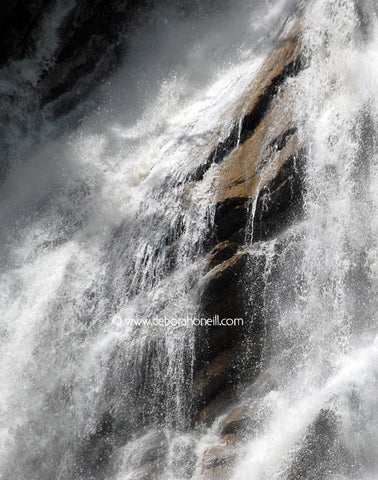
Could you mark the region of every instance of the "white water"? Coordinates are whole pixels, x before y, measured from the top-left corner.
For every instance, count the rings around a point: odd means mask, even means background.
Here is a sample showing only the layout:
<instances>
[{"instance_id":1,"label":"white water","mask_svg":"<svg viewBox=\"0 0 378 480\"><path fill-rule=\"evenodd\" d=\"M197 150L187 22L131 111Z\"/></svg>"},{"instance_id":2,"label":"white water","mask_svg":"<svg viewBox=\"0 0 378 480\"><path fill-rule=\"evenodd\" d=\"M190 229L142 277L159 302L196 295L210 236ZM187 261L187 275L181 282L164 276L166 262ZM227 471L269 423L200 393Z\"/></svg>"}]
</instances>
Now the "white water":
<instances>
[{"instance_id":1,"label":"white water","mask_svg":"<svg viewBox=\"0 0 378 480\"><path fill-rule=\"evenodd\" d=\"M378 476L377 453L377 340L376 318L377 308L377 158L378 26L374 2L335 2L315 1L307 11L308 29L304 38L313 55L310 67L301 73L294 82L299 91L296 108L303 126L302 135L310 144L306 172L306 218L299 232L305 236L296 246L302 257L291 269L283 262L280 282L272 287L275 322L271 340L273 352L271 367L277 376L276 384L255 407L264 418L264 425L245 448L242 461L236 469L235 479L326 478L343 479L370 479ZM293 474L292 466L294 459L305 455L301 449L309 427L323 409L336 413L339 449L333 452L331 447L323 458L312 457L311 467ZM366 25L363 33L358 8L364 12ZM288 286L292 281L295 295L287 296Z\"/></svg>"},{"instance_id":2,"label":"white water","mask_svg":"<svg viewBox=\"0 0 378 480\"><path fill-rule=\"evenodd\" d=\"M69 3L64 1L45 25L49 45L39 46L35 60L27 65L15 64L6 71L7 87L17 92L14 118L5 127L4 140L12 166L0 192L1 214L0 479L25 480L92 478L79 470L84 448L86 457L100 455L91 442L109 413L116 421L118 443L109 478L135 479L142 447L157 440L167 445L167 466L155 478L178 480L188 477L187 451L195 460L190 472L193 479L201 478L201 453L219 440L216 424L212 430L182 434L185 423L185 386L191 374L193 330L126 327L125 318L180 317L197 313L196 283L201 274L202 242L212 220L213 181L219 168L213 165L201 182L188 185L181 180L206 160L214 145L232 129L236 104L266 56L266 49L289 13L289 2L278 1L263 5L245 1L212 17L165 24L163 11L156 15L158 31L143 30L126 60L124 67L101 92L107 99L79 130L57 136L58 126L39 120L36 128L31 113L22 129L30 88L54 48L54 29ZM306 218L292 230L293 247L280 262L279 279L265 287L271 325L265 364L277 381L267 393L251 400L258 425L241 450L234 474L235 479L311 478L370 479L378 477L377 445L377 332L375 325L377 273L377 170L376 153L378 24L373 2L361 5L368 22L363 32L354 2L317 1L307 6L306 46L312 53L311 65L293 81L299 92L295 109L303 137L309 144L306 178ZM339 460L306 477L290 477L290 466L300 450L307 431L323 408L334 412L338 424ZM142 431L143 417L152 416L156 426ZM151 372L145 377L146 347L151 355ZM162 391L171 400L161 409L157 407ZM140 395L140 384L148 378L149 384ZM175 245L175 258L170 259L170 243Z\"/></svg>"}]
</instances>

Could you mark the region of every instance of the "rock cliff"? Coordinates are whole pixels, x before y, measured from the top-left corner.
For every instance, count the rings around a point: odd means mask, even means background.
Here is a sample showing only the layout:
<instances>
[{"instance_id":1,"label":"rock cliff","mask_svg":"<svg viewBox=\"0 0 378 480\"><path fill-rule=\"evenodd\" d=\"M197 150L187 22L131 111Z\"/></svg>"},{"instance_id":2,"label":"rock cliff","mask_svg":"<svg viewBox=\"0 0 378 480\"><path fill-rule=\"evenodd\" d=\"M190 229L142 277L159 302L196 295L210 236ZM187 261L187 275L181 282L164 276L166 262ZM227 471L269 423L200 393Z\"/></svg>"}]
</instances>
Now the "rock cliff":
<instances>
[{"instance_id":1,"label":"rock cliff","mask_svg":"<svg viewBox=\"0 0 378 480\"><path fill-rule=\"evenodd\" d=\"M220 164L220 172L215 181L215 209L214 231L210 233L214 247L209 253L203 279L201 303L203 317L219 316L245 319L243 327L212 327L200 333L198 341L200 345L197 368L194 380L193 397L194 411L193 422L211 424L221 414L229 413L222 422L222 446L207 452L204 458L204 479L226 478L232 461L233 452L241 438L249 431L251 415L247 415L248 407L237 400L243 385L256 385L257 390L270 382L270 378L258 381L267 325L264 312L264 276L266 261L263 251L264 242L284 236L284 230L302 214L303 172L306 146L300 140L291 109L295 93L289 81L306 65L301 46L301 25L299 21L291 32L271 54L240 103L239 116L230 137L216 147L212 159Z\"/></svg>"},{"instance_id":2,"label":"rock cliff","mask_svg":"<svg viewBox=\"0 0 378 480\"><path fill-rule=\"evenodd\" d=\"M236 138L227 139L228 150L223 149L220 161L220 172L215 181L215 212L214 230L211 234L214 245L207 258L207 270L203 279L202 298L202 314L208 318L218 314L224 317L248 319L243 328L228 329L215 327L205 334L208 347L206 370L210 379L212 370L219 371L218 362L224 367L222 387L236 383L235 367L244 356L245 348L252 349L243 363L245 371L256 370L261 349L263 323L259 315L261 304L262 273L264 265L264 256L251 257L246 245L274 238L301 214L301 201L303 190L303 166L305 147L298 137L296 125L291 113L291 107L295 93L290 86L289 78L295 76L305 65L301 48L301 28L297 25L292 32L271 54L252 84L250 89L241 100L240 117L235 119L235 128L231 135ZM222 389L219 385L201 399L206 405L215 398ZM253 296L245 290L253 277ZM225 356L226 351L230 352L226 360L219 361L219 355ZM246 299L253 297L255 304L253 309ZM202 379L204 369L198 378ZM240 347L235 349L234 343Z\"/></svg>"}]
</instances>

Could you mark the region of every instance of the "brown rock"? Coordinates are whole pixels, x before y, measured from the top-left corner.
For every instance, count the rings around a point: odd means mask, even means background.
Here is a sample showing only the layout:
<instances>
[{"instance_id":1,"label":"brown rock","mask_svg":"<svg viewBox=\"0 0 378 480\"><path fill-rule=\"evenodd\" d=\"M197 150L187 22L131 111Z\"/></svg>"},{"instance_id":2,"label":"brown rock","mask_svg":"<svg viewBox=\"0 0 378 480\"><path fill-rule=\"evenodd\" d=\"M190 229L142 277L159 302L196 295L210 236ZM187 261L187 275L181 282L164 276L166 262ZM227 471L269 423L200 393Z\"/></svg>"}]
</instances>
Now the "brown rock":
<instances>
[{"instance_id":1,"label":"brown rock","mask_svg":"<svg viewBox=\"0 0 378 480\"><path fill-rule=\"evenodd\" d=\"M224 414L228 410L230 405L235 399L235 389L231 387L228 387L223 390L212 400L205 407L201 409L198 415L195 419L196 422L211 426L218 416Z\"/></svg>"},{"instance_id":2,"label":"brown rock","mask_svg":"<svg viewBox=\"0 0 378 480\"><path fill-rule=\"evenodd\" d=\"M248 423L248 409L246 405L240 405L232 410L226 418L222 420L222 436L232 435L236 435L243 431Z\"/></svg>"},{"instance_id":3,"label":"brown rock","mask_svg":"<svg viewBox=\"0 0 378 480\"><path fill-rule=\"evenodd\" d=\"M201 478L204 480L229 480L231 467L226 465L224 466L222 465L220 466L205 470Z\"/></svg>"},{"instance_id":4,"label":"brown rock","mask_svg":"<svg viewBox=\"0 0 378 480\"><path fill-rule=\"evenodd\" d=\"M238 361L240 346L236 345L234 347L223 351L200 370L194 379L192 389L194 402L198 405L206 405L218 393L237 380L236 369Z\"/></svg>"},{"instance_id":5,"label":"brown rock","mask_svg":"<svg viewBox=\"0 0 378 480\"><path fill-rule=\"evenodd\" d=\"M271 97L277 92L276 88L278 88L289 75L295 75L299 69L303 67L301 56L302 55L301 32L301 28L299 25L297 29L299 34L292 35L277 48L272 53L269 57L252 83L250 89L240 98L238 110L240 114L235 117L243 117L247 114L256 110L264 97L270 96Z\"/></svg>"},{"instance_id":6,"label":"brown rock","mask_svg":"<svg viewBox=\"0 0 378 480\"><path fill-rule=\"evenodd\" d=\"M246 263L248 257L248 253L239 253L214 268L205 276L202 290L201 303L202 316L209 318L214 318L214 316L219 316L219 320L226 318L242 318L244 323L247 321L246 316L244 288L242 280ZM228 327L222 326L215 326L205 327L198 332L196 357L199 368L205 361L210 360L224 350L239 340L244 328L242 324Z\"/></svg>"},{"instance_id":7,"label":"brown rock","mask_svg":"<svg viewBox=\"0 0 378 480\"><path fill-rule=\"evenodd\" d=\"M296 75L305 65L302 52L301 37L304 22L300 18L293 26L286 37L282 40L280 45L272 52L255 78L250 87L239 100L234 110L235 123L228 136L220 142L215 137L212 141L213 145L207 161L198 168L191 176L191 180L200 180L213 163L220 163L235 148L249 139L257 127L262 121L271 108L272 101L279 92L287 77Z\"/></svg>"},{"instance_id":8,"label":"brown rock","mask_svg":"<svg viewBox=\"0 0 378 480\"><path fill-rule=\"evenodd\" d=\"M273 106L250 138L226 158L222 164L221 170L215 182L216 198L217 205L214 220L217 239L223 241L231 239L243 242L253 231L253 240L259 240L269 238L291 222L300 212L303 187L302 182L304 148L298 136L297 131L292 119L291 106L293 99L292 89L286 89L275 101ZM250 225L247 233L246 229L252 213L254 226Z\"/></svg>"},{"instance_id":9,"label":"brown rock","mask_svg":"<svg viewBox=\"0 0 378 480\"><path fill-rule=\"evenodd\" d=\"M302 147L293 118L291 107L295 94L291 88L284 88L283 84L287 76L296 74L302 66L300 36L302 29L300 21L291 30L288 38L271 54L248 91L240 100L240 104L235 111L235 116L243 119L239 132L232 132L231 136L238 137L239 147L225 158L226 154L236 147L236 143L229 138L217 146L217 151L223 152L221 170L215 181L216 199L216 212L215 216L216 238L220 241L230 240L242 243L246 237L246 228L251 212L257 208L253 203L264 189L268 188L270 196L272 190L276 190L275 197L269 198L271 208L266 210L264 220L274 211L283 212L299 189L291 187L296 181L294 173L284 186L278 190L279 182L274 182L286 163L290 162L298 153ZM271 224L260 228L258 238L266 237L274 230L275 224L288 221L289 214L272 219ZM260 222L261 205L257 205ZM275 200L279 208L273 207ZM286 175L285 180L291 175Z\"/></svg>"},{"instance_id":10,"label":"brown rock","mask_svg":"<svg viewBox=\"0 0 378 480\"><path fill-rule=\"evenodd\" d=\"M209 303L213 304L215 299L225 294L225 289L230 287L239 281L240 276L243 272L248 255L248 254L244 252L242 253L236 254L213 269L205 276L205 281L203 291L203 301ZM223 310L217 310L217 314L225 316ZM227 310L226 314L228 314Z\"/></svg>"},{"instance_id":11,"label":"brown rock","mask_svg":"<svg viewBox=\"0 0 378 480\"><path fill-rule=\"evenodd\" d=\"M231 154L223 163L221 171L216 181L216 200L219 204L227 199L242 198L254 198L264 186L268 184L278 173L286 161L300 149L300 142L290 116L290 104L294 95L288 88L275 104L258 127L252 137Z\"/></svg>"},{"instance_id":12,"label":"brown rock","mask_svg":"<svg viewBox=\"0 0 378 480\"><path fill-rule=\"evenodd\" d=\"M209 269L211 269L234 256L240 247L240 245L236 242L231 242L227 240L216 245L212 250L209 255L207 259L207 265Z\"/></svg>"},{"instance_id":13,"label":"brown rock","mask_svg":"<svg viewBox=\"0 0 378 480\"><path fill-rule=\"evenodd\" d=\"M235 434L228 434L224 436L223 435L222 443L224 443L228 446L235 446L236 442L237 444L238 436Z\"/></svg>"},{"instance_id":14,"label":"brown rock","mask_svg":"<svg viewBox=\"0 0 378 480\"><path fill-rule=\"evenodd\" d=\"M227 479L236 456L229 448L223 445L216 445L207 449L203 457L202 466L202 478L209 480L216 480Z\"/></svg>"}]
</instances>

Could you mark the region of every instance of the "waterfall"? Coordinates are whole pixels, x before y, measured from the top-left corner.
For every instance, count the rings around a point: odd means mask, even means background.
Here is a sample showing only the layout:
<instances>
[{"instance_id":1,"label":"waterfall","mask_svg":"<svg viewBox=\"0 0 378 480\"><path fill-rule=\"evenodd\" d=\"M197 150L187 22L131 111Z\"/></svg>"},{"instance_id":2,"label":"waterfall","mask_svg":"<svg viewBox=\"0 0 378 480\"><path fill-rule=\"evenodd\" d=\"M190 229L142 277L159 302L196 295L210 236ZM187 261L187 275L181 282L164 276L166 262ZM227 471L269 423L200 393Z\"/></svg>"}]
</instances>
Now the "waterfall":
<instances>
[{"instance_id":1,"label":"waterfall","mask_svg":"<svg viewBox=\"0 0 378 480\"><path fill-rule=\"evenodd\" d=\"M376 65L377 29L376 6L371 2L319 2L312 3L306 14L309 27L305 35L306 46L311 53L311 64L296 79L298 91L296 110L301 126L301 135L309 142L306 169L305 219L287 234L292 242L276 267L280 271L266 291L270 307L271 335L267 364L275 377L274 386L258 399L254 399L253 414L264 421L246 447L234 478L273 479L325 478L340 479L369 479L377 476L376 456L372 449L377 433L374 417L377 406L375 396L377 339L374 325L376 313L376 227L377 197L375 192L377 165L376 143L377 99Z\"/></svg>"},{"instance_id":2,"label":"waterfall","mask_svg":"<svg viewBox=\"0 0 378 480\"><path fill-rule=\"evenodd\" d=\"M93 73L72 96L77 98L86 82L96 81L96 88L63 114L60 101L38 103L61 40L61 27L77 2L60 0L46 8L32 54L23 59L13 59L1 67L1 98L0 213L1 218L0 361L0 478L10 480L101 480L298 479L371 480L378 475L376 401L378 341L375 324L378 273L377 252L377 77L378 12L374 1L313 0L304 6L288 0L216 2L202 5L166 2L152 8L135 29L120 65L101 83ZM246 374L235 371L231 398L208 423L199 421L195 382L214 357L204 355L206 340L193 320L203 315L202 296L209 275L208 256L217 241L217 187L224 163L250 136L246 104L266 62L299 23L304 63L271 91L273 96L289 91L293 127L269 147L281 151L294 133L303 147L303 160L293 155L294 169L302 175L303 190L299 214L274 235L262 235L255 220L264 210L264 175L271 175L263 162L248 210L246 231L234 258L247 259L244 275L247 286L244 300L250 321L241 358ZM224 436L224 420L234 407L243 408L244 434ZM264 320L263 335L256 327L257 318ZM249 362L256 357L258 366L249 372ZM252 338L262 336L258 352ZM69 105L69 91L63 100Z\"/></svg>"}]
</instances>

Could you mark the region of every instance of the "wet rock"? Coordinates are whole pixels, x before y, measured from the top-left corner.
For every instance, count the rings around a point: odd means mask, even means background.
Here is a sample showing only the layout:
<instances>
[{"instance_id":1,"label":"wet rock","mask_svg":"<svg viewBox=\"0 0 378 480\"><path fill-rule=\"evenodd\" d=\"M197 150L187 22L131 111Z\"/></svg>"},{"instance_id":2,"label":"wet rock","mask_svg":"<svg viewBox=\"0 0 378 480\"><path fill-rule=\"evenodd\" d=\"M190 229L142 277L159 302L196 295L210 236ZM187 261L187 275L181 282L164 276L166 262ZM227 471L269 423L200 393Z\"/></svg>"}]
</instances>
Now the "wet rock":
<instances>
[{"instance_id":1,"label":"wet rock","mask_svg":"<svg viewBox=\"0 0 378 480\"><path fill-rule=\"evenodd\" d=\"M210 427L216 419L218 417L228 411L230 405L234 400L236 395L235 390L232 386L229 386L224 389L212 400L200 410L194 418L193 424L204 424Z\"/></svg>"},{"instance_id":2,"label":"wet rock","mask_svg":"<svg viewBox=\"0 0 378 480\"><path fill-rule=\"evenodd\" d=\"M228 240L242 243L245 236L245 230L248 218L248 201L246 197L232 197L218 203L216 207L216 211L214 219L215 229L215 235L218 241L222 242Z\"/></svg>"},{"instance_id":3,"label":"wet rock","mask_svg":"<svg viewBox=\"0 0 378 480\"><path fill-rule=\"evenodd\" d=\"M160 477L167 467L180 479L192 478L197 460L196 449L196 445L192 438L184 436L176 436L172 439L163 431L154 431L130 442L122 453L122 461L124 466L128 473L129 480L153 480Z\"/></svg>"},{"instance_id":4,"label":"wet rock","mask_svg":"<svg viewBox=\"0 0 378 480\"><path fill-rule=\"evenodd\" d=\"M288 480L317 480L320 478L325 478L330 472L342 472L350 474L353 469L351 460L341 445L339 437L340 421L337 416L332 410L326 409L322 409L313 423L309 428L302 445L299 451L295 457L288 475Z\"/></svg>"},{"instance_id":5,"label":"wet rock","mask_svg":"<svg viewBox=\"0 0 378 480\"><path fill-rule=\"evenodd\" d=\"M266 185L260 192L257 201L253 224L253 241L265 240L278 235L286 228L301 217L303 209L303 203L304 185L303 181L304 175L304 166L305 150L303 149L292 155L285 163L275 178Z\"/></svg>"},{"instance_id":6,"label":"wet rock","mask_svg":"<svg viewBox=\"0 0 378 480\"><path fill-rule=\"evenodd\" d=\"M174 471L178 478L183 479L191 479L193 476L197 460L197 456L195 450L196 446L194 442L189 443L185 442L180 444L180 443L173 446L173 453L170 458L170 468Z\"/></svg>"},{"instance_id":7,"label":"wet rock","mask_svg":"<svg viewBox=\"0 0 378 480\"><path fill-rule=\"evenodd\" d=\"M216 237L219 241L232 240L242 243L252 235L254 241L265 240L279 233L301 214L302 198L304 188L302 179L305 151L291 119L290 105L293 100L293 92L287 88L275 101L271 109L256 129L254 134L224 160L220 173L216 180L216 211L214 219ZM253 215L253 223L249 224L249 220Z\"/></svg>"},{"instance_id":8,"label":"wet rock","mask_svg":"<svg viewBox=\"0 0 378 480\"><path fill-rule=\"evenodd\" d=\"M240 244L236 242L231 242L227 240L216 245L209 254L207 260L207 269L211 269L234 256L240 248Z\"/></svg>"},{"instance_id":9,"label":"wet rock","mask_svg":"<svg viewBox=\"0 0 378 480\"><path fill-rule=\"evenodd\" d=\"M132 480L156 480L157 476L161 475L162 473L162 468L160 464L155 462L151 462L141 467L129 475L129 479Z\"/></svg>"},{"instance_id":10,"label":"wet rock","mask_svg":"<svg viewBox=\"0 0 378 480\"><path fill-rule=\"evenodd\" d=\"M111 459L113 451L112 427L110 421L108 424L106 417L95 433L90 436L79 450L77 454L75 463L78 473L83 471L90 472L97 479L101 479L105 478L105 473Z\"/></svg>"},{"instance_id":11,"label":"wet rock","mask_svg":"<svg viewBox=\"0 0 378 480\"><path fill-rule=\"evenodd\" d=\"M163 458L166 453L168 448L166 439L157 433L152 442L150 438L148 443L145 443L149 446L145 450L141 452L141 455L139 461L139 466L143 466L147 463L151 463Z\"/></svg>"},{"instance_id":12,"label":"wet rock","mask_svg":"<svg viewBox=\"0 0 378 480\"><path fill-rule=\"evenodd\" d=\"M262 121L267 112L271 109L272 101L287 78L298 74L300 70L305 67L305 62L303 58L301 39L301 33L302 29L300 21L294 27L292 31L293 33L276 48L269 57L252 83L250 89L239 99L239 112L243 113L245 112L241 129L240 142L242 143L251 136L255 129Z\"/></svg>"},{"instance_id":13,"label":"wet rock","mask_svg":"<svg viewBox=\"0 0 378 480\"><path fill-rule=\"evenodd\" d=\"M235 255L214 268L207 274L204 280L202 299L203 311L210 317L220 314L221 318L228 317L233 313L238 316L244 312L242 298L236 293L239 286L239 282L244 272L248 254L244 252ZM231 290L229 294L227 290Z\"/></svg>"},{"instance_id":14,"label":"wet rock","mask_svg":"<svg viewBox=\"0 0 378 480\"><path fill-rule=\"evenodd\" d=\"M223 464L207 469L203 472L202 477L203 480L227 480L230 478L230 474L232 465L221 465Z\"/></svg>"},{"instance_id":15,"label":"wet rock","mask_svg":"<svg viewBox=\"0 0 378 480\"><path fill-rule=\"evenodd\" d=\"M221 432L222 436L231 435L236 435L242 432L246 427L248 423L249 418L248 413L248 409L246 405L240 405L232 410L226 418L222 420L221 425Z\"/></svg>"},{"instance_id":16,"label":"wet rock","mask_svg":"<svg viewBox=\"0 0 378 480\"><path fill-rule=\"evenodd\" d=\"M124 465L127 465L127 469L132 480L153 480L157 475L162 474L166 464L166 457L168 450L168 442L164 432L158 431L153 431L148 434L141 437L131 442L130 443L123 454L123 459Z\"/></svg>"},{"instance_id":17,"label":"wet rock","mask_svg":"<svg viewBox=\"0 0 378 480\"><path fill-rule=\"evenodd\" d=\"M244 252L235 255L210 271L205 278L202 301L203 311L213 314L217 311L224 313L230 318L241 318L244 322L230 327L214 326L202 329L197 340L199 345L197 349L196 372L193 389L193 403L196 407L195 416L197 421L209 424L235 399L235 392L231 389L243 381L254 379L259 370L265 335L264 328L263 301L264 281L263 276L266 260L264 255L256 255L252 257Z\"/></svg>"},{"instance_id":18,"label":"wet rock","mask_svg":"<svg viewBox=\"0 0 378 480\"><path fill-rule=\"evenodd\" d=\"M253 231L253 241L264 240L276 235L295 218L295 210L299 210L302 190L301 176L303 172L300 167L304 156L303 147L292 119L290 108L294 93L289 89L283 89L270 103L270 110L264 114L263 120L255 127L252 136L227 157L222 163L220 173L216 180L217 204L214 222L219 243L208 256L210 265L221 259L223 250L226 256L231 254L229 246L235 238L241 243L246 240L249 228ZM224 312L228 317L240 317L247 320L242 328L231 330L211 328L202 332L200 358L211 359L225 351L228 356L220 372L216 362L197 378L195 393L204 406L198 418L209 421L221 407L221 390L228 388L230 364L237 373L233 385L246 378L253 380L259 371L265 335L264 294L266 257L257 248L255 254L237 253L213 268L205 277L201 302L203 311L210 317ZM234 428L229 425L230 431L225 430L224 435L235 435L238 424L235 420ZM254 210L253 224L248 226L249 218Z\"/></svg>"},{"instance_id":19,"label":"wet rock","mask_svg":"<svg viewBox=\"0 0 378 480\"><path fill-rule=\"evenodd\" d=\"M72 4L72 8L68 10L57 29L58 44L48 64L41 72L35 89L40 108L52 103L48 113L56 117L71 110L96 87L101 80L110 75L119 64L123 54L127 48L133 31L147 18L147 13L154 4L153 0L124 1L116 0L79 0ZM7 0L2 5L0 16L0 65L9 60L33 57L45 17L54 9L56 3L52 0L37 0L32 2L16 1L11 2Z\"/></svg>"},{"instance_id":20,"label":"wet rock","mask_svg":"<svg viewBox=\"0 0 378 480\"><path fill-rule=\"evenodd\" d=\"M114 0L94 0L89 4L87 0L79 0L63 21L58 31L58 35L61 40L55 55L55 61L52 66L44 71L37 86L42 107L49 103L54 102L53 112L55 116L68 112L94 88L100 80L110 75L119 64L127 45L127 38L131 30L144 19L147 9L151 7L152 2L145 0L139 0L134 2Z\"/></svg>"},{"instance_id":21,"label":"wet rock","mask_svg":"<svg viewBox=\"0 0 378 480\"><path fill-rule=\"evenodd\" d=\"M1 5L0 16L0 26L4 29L4 25L7 20L9 21L9 18L16 9L20 6L21 2L21 0L3 0Z\"/></svg>"},{"instance_id":22,"label":"wet rock","mask_svg":"<svg viewBox=\"0 0 378 480\"><path fill-rule=\"evenodd\" d=\"M240 352L240 347L236 344L234 347L223 351L217 356L210 361L196 375L193 382L193 400L200 408L209 403L214 396L227 387L237 382L238 378L237 366L238 360L238 356Z\"/></svg>"},{"instance_id":23,"label":"wet rock","mask_svg":"<svg viewBox=\"0 0 378 480\"><path fill-rule=\"evenodd\" d=\"M273 106L264 119L258 126L254 134L230 155L225 160L222 164L221 171L216 181L217 202L221 203L228 199L238 199L254 198L262 188L274 179L279 173L284 164L301 148L301 143L291 119L291 105L293 101L293 92L287 88L275 101Z\"/></svg>"},{"instance_id":24,"label":"wet rock","mask_svg":"<svg viewBox=\"0 0 378 480\"><path fill-rule=\"evenodd\" d=\"M234 455L230 455L230 451L222 445L215 445L208 448L205 452L203 458L203 468L206 469L213 468L217 466L224 465L229 465L234 460Z\"/></svg>"},{"instance_id":25,"label":"wet rock","mask_svg":"<svg viewBox=\"0 0 378 480\"><path fill-rule=\"evenodd\" d=\"M203 457L202 466L202 478L208 480L216 480L227 479L231 469L236 457L235 453L230 451L230 449L224 446L217 445L209 448L205 453Z\"/></svg>"},{"instance_id":26,"label":"wet rock","mask_svg":"<svg viewBox=\"0 0 378 480\"><path fill-rule=\"evenodd\" d=\"M218 318L219 321L226 318L238 318L242 319L242 323L246 322L245 293L243 285L243 276L248 255L245 253L238 253L214 268L205 276L202 289L201 302L201 315L206 318ZM243 325L238 323L233 326L222 326L218 325L206 326L197 332L196 364L196 368L200 367L206 361L217 355L223 350L237 341L243 331Z\"/></svg>"},{"instance_id":27,"label":"wet rock","mask_svg":"<svg viewBox=\"0 0 378 480\"><path fill-rule=\"evenodd\" d=\"M224 443L228 446L230 446L234 447L236 444L238 440L238 435L234 434L226 434L228 435L224 435L222 439L222 443Z\"/></svg>"},{"instance_id":28,"label":"wet rock","mask_svg":"<svg viewBox=\"0 0 378 480\"><path fill-rule=\"evenodd\" d=\"M235 108L235 123L228 136L223 140L215 145L206 162L190 175L190 180L200 181L213 163L220 163L236 148L249 139L271 109L287 78L297 75L306 65L306 60L303 54L301 40L303 26L302 21L298 20L287 37L283 39L264 64L249 88L239 100Z\"/></svg>"}]
</instances>

